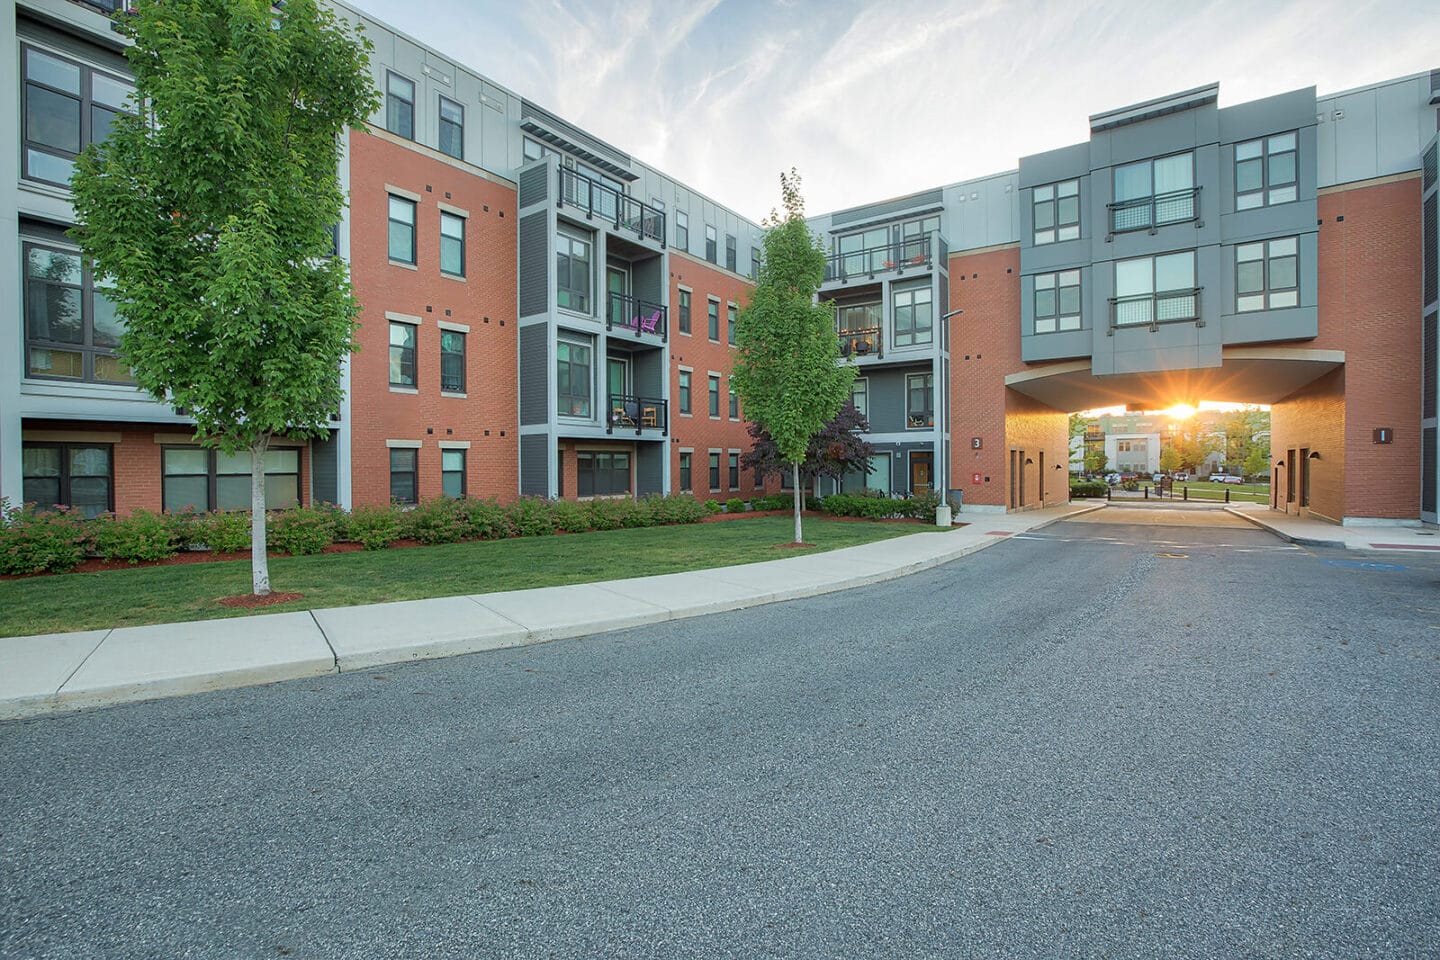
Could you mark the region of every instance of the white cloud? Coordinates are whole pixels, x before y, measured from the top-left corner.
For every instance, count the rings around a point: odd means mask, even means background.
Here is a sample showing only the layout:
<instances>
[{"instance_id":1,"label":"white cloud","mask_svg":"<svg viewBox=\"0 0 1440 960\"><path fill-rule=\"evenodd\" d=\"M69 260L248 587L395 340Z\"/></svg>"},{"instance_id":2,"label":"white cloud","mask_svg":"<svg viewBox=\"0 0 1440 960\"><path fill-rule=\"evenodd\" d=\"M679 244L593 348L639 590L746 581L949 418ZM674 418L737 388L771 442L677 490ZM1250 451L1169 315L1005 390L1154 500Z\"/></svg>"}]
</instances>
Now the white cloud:
<instances>
[{"instance_id":1,"label":"white cloud","mask_svg":"<svg viewBox=\"0 0 1440 960\"><path fill-rule=\"evenodd\" d=\"M1218 79L1223 105L1312 85L1328 92L1438 67L1431 9L1417 0L1217 0L1204 4L1107 0L870 0L701 0L639 0L629 3L552 0L521 4L484 0L352 0L370 12L754 219L778 202L778 172L796 165L805 176L809 210L826 210L1012 168L1020 157L1085 139L1088 115Z\"/></svg>"}]
</instances>

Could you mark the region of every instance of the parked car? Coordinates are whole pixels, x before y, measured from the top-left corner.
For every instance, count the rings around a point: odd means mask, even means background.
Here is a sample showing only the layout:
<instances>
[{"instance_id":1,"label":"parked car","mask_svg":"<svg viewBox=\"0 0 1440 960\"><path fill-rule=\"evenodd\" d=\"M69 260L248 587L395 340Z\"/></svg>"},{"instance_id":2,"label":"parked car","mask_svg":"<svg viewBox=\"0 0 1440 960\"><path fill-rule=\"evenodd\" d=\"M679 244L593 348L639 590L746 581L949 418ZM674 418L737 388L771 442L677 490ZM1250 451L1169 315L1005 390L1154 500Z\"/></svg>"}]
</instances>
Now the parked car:
<instances>
[{"instance_id":1,"label":"parked car","mask_svg":"<svg viewBox=\"0 0 1440 960\"><path fill-rule=\"evenodd\" d=\"M1165 476L1161 473L1157 472L1152 475L1152 482L1157 484L1161 483Z\"/></svg>"},{"instance_id":2,"label":"parked car","mask_svg":"<svg viewBox=\"0 0 1440 960\"><path fill-rule=\"evenodd\" d=\"M1212 474L1209 479L1213 482L1225 484L1240 484L1244 482L1242 477L1234 475Z\"/></svg>"},{"instance_id":3,"label":"parked car","mask_svg":"<svg viewBox=\"0 0 1440 960\"><path fill-rule=\"evenodd\" d=\"M1179 482L1190 481L1190 476L1188 472L1177 472L1172 475L1173 480Z\"/></svg>"},{"instance_id":4,"label":"parked car","mask_svg":"<svg viewBox=\"0 0 1440 960\"><path fill-rule=\"evenodd\" d=\"M1119 484L1122 479L1119 473L1112 472L1105 475L1104 479L1107 484L1113 486Z\"/></svg>"}]
</instances>

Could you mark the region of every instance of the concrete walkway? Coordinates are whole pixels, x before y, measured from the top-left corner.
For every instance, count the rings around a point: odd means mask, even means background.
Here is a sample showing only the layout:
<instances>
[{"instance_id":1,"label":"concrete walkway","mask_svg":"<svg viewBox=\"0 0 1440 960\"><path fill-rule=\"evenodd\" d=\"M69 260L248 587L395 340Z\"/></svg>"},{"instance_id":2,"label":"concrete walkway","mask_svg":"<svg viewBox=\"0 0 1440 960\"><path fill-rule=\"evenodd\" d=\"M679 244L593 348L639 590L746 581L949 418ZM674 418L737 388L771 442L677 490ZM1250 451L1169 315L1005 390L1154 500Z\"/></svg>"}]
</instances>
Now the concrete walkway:
<instances>
[{"instance_id":1,"label":"concrete walkway","mask_svg":"<svg viewBox=\"0 0 1440 960\"><path fill-rule=\"evenodd\" d=\"M1009 538L1104 506L1078 503L1043 510L1002 515L962 514L965 528L917 534L816 554L660 576L506 592L159 625L0 639L0 720L373 668L385 664L460 655L573 637L817 595L901 577L963 557Z\"/></svg>"},{"instance_id":2,"label":"concrete walkway","mask_svg":"<svg viewBox=\"0 0 1440 960\"><path fill-rule=\"evenodd\" d=\"M1225 508L1228 512L1273 533L1286 541L1303 545L1332 547L1353 550L1378 551L1440 551L1440 539L1434 527L1386 525L1343 526L1316 519L1298 517L1271 510L1266 504L1233 504Z\"/></svg>"}]
</instances>

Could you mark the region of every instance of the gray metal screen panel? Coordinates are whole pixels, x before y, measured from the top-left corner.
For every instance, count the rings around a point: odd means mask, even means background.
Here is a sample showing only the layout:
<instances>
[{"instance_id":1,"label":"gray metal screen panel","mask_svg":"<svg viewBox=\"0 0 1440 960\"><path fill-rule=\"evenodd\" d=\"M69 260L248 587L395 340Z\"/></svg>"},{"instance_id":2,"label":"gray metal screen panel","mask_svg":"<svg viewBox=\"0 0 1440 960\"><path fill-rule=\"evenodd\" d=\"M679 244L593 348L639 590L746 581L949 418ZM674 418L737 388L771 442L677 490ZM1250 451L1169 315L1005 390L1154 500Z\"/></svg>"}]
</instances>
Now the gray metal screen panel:
<instances>
[{"instance_id":1,"label":"gray metal screen panel","mask_svg":"<svg viewBox=\"0 0 1440 960\"><path fill-rule=\"evenodd\" d=\"M1436 513L1437 455L1435 426L1422 429L1422 511L1429 514Z\"/></svg>"},{"instance_id":2,"label":"gray metal screen panel","mask_svg":"<svg viewBox=\"0 0 1440 960\"><path fill-rule=\"evenodd\" d=\"M518 186L518 204L521 209L548 200L549 168L545 163L522 171L519 177Z\"/></svg>"},{"instance_id":3,"label":"gray metal screen panel","mask_svg":"<svg viewBox=\"0 0 1440 960\"><path fill-rule=\"evenodd\" d=\"M547 348L547 327L537 324L521 328L519 346L520 422L525 425L543 424L548 421L549 371Z\"/></svg>"},{"instance_id":4,"label":"gray metal screen panel","mask_svg":"<svg viewBox=\"0 0 1440 960\"><path fill-rule=\"evenodd\" d=\"M547 216L545 212L537 212L521 218L518 230L519 280L519 313L521 317L546 313L548 309L548 299L550 266L548 253Z\"/></svg>"},{"instance_id":5,"label":"gray metal screen panel","mask_svg":"<svg viewBox=\"0 0 1440 960\"><path fill-rule=\"evenodd\" d=\"M324 439L312 441L310 449L311 457L311 498L314 503L334 503L338 501L338 452L333 432Z\"/></svg>"},{"instance_id":6,"label":"gray metal screen panel","mask_svg":"<svg viewBox=\"0 0 1440 960\"><path fill-rule=\"evenodd\" d=\"M636 493L641 496L648 494L663 492L663 457L668 450L663 444L639 443L636 458Z\"/></svg>"},{"instance_id":7,"label":"gray metal screen panel","mask_svg":"<svg viewBox=\"0 0 1440 960\"><path fill-rule=\"evenodd\" d=\"M943 191L939 188L892 200L851 209L832 214L831 219L832 227L881 217L918 207L939 205L943 203Z\"/></svg>"},{"instance_id":8,"label":"gray metal screen panel","mask_svg":"<svg viewBox=\"0 0 1440 960\"><path fill-rule=\"evenodd\" d=\"M548 497L548 461L550 445L550 437L544 434L522 435L520 442L520 475L521 495Z\"/></svg>"}]
</instances>

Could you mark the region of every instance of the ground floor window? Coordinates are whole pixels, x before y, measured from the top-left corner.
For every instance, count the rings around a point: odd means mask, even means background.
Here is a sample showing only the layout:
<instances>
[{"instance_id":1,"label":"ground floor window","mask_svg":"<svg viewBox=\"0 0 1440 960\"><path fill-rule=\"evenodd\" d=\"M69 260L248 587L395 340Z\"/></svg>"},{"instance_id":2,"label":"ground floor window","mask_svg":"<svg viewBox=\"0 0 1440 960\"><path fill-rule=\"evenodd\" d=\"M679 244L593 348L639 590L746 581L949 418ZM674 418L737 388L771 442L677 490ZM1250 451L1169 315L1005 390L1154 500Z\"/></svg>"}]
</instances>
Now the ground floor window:
<instances>
[{"instance_id":1,"label":"ground floor window","mask_svg":"<svg viewBox=\"0 0 1440 960\"><path fill-rule=\"evenodd\" d=\"M626 452L582 452L577 453L577 494L582 497L628 494L631 489L630 453Z\"/></svg>"},{"instance_id":2,"label":"ground floor window","mask_svg":"<svg viewBox=\"0 0 1440 960\"><path fill-rule=\"evenodd\" d=\"M711 452L709 455L709 478L711 491L718 491L721 489L720 484L720 458L721 456L719 452Z\"/></svg>"},{"instance_id":3,"label":"ground floor window","mask_svg":"<svg viewBox=\"0 0 1440 960\"><path fill-rule=\"evenodd\" d=\"M92 518L113 508L112 446L104 444L25 443L22 450L23 472L23 499L40 510L52 510L59 506L68 506L84 517Z\"/></svg>"},{"instance_id":4,"label":"ground floor window","mask_svg":"<svg viewBox=\"0 0 1440 960\"><path fill-rule=\"evenodd\" d=\"M736 491L739 487L739 452L730 452L728 455L728 480L730 489Z\"/></svg>"},{"instance_id":5,"label":"ground floor window","mask_svg":"<svg viewBox=\"0 0 1440 960\"><path fill-rule=\"evenodd\" d=\"M390 450L390 493L391 499L402 503L413 504L418 502L418 450L413 448L398 448Z\"/></svg>"},{"instance_id":6,"label":"ground floor window","mask_svg":"<svg viewBox=\"0 0 1440 960\"><path fill-rule=\"evenodd\" d=\"M679 456L679 489L682 491L692 491L692 462L693 454L689 452L682 452Z\"/></svg>"},{"instance_id":7,"label":"ground floor window","mask_svg":"<svg viewBox=\"0 0 1440 960\"><path fill-rule=\"evenodd\" d=\"M201 447L163 447L162 452L162 506L167 511L245 510L251 507L251 455L248 450L229 455ZM299 450L295 448L268 449L264 456L265 470L266 509L278 509L295 504L299 499Z\"/></svg>"},{"instance_id":8,"label":"ground floor window","mask_svg":"<svg viewBox=\"0 0 1440 960\"><path fill-rule=\"evenodd\" d=\"M442 492L445 497L454 498L463 498L466 494L466 451L462 449L448 450L441 451L442 469Z\"/></svg>"},{"instance_id":9,"label":"ground floor window","mask_svg":"<svg viewBox=\"0 0 1440 960\"><path fill-rule=\"evenodd\" d=\"M856 493L866 489L871 489L889 493L891 488L891 455L887 453L879 453L870 458L867 469L863 471L856 470L848 472L841 478L841 493Z\"/></svg>"}]
</instances>

